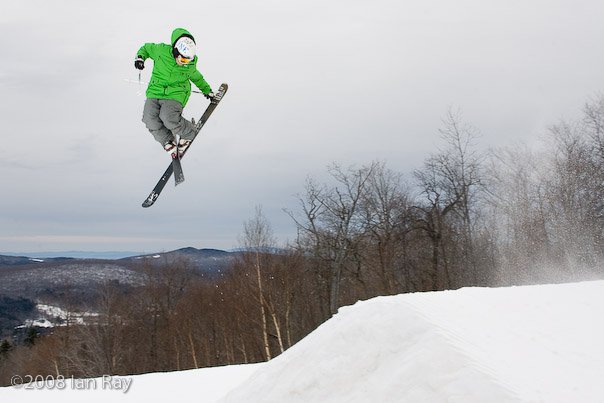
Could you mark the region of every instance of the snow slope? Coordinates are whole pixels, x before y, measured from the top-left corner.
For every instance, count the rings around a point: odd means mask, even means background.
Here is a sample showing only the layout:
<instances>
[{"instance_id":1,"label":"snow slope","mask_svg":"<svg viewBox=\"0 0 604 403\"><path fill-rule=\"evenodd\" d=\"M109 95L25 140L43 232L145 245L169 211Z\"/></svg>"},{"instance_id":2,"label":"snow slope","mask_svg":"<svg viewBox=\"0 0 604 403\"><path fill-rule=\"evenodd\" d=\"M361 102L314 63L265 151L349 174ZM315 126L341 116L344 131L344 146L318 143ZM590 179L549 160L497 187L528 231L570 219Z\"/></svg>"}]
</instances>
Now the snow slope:
<instances>
[{"instance_id":1,"label":"snow slope","mask_svg":"<svg viewBox=\"0 0 604 403\"><path fill-rule=\"evenodd\" d=\"M604 400L604 324L604 281L582 283L502 288L468 288L455 291L410 294L377 298L343 308L337 315L282 355L267 363L132 377L132 386L126 395L116 391L97 390L81 391L64 390L60 392L0 389L0 401L18 401L24 397L65 402L78 401L84 397L91 402L111 400L158 402L182 397L202 402L465 402L596 402Z\"/></svg>"},{"instance_id":2,"label":"snow slope","mask_svg":"<svg viewBox=\"0 0 604 403\"><path fill-rule=\"evenodd\" d=\"M0 403L21 402L67 403L109 403L135 402L156 403L198 402L203 403L216 401L251 375L261 364L230 366L185 371L147 374L128 377L115 377L111 379L113 386L100 378L89 380L85 380L83 385L68 379L64 386L53 386L40 384L36 386L28 386L0 388ZM122 385L115 385L121 381Z\"/></svg>"},{"instance_id":3,"label":"snow slope","mask_svg":"<svg viewBox=\"0 0 604 403\"><path fill-rule=\"evenodd\" d=\"M353 402L381 401L430 402L498 402L521 401L566 402L595 402L604 400L604 281L585 283L491 289L483 288L469 288L456 291L411 294L378 298L342 309L340 313L282 356L266 364L222 401Z\"/></svg>"}]
</instances>

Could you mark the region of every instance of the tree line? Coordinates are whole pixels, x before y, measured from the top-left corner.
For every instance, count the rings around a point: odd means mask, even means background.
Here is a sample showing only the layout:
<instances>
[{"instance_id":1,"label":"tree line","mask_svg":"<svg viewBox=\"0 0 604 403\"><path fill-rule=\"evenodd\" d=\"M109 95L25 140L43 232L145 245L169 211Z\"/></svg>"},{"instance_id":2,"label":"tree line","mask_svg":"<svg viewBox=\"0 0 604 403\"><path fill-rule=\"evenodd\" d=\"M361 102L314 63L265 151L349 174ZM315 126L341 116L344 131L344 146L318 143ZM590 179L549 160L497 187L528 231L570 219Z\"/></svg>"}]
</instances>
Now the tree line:
<instances>
[{"instance_id":1,"label":"tree line","mask_svg":"<svg viewBox=\"0 0 604 403\"><path fill-rule=\"evenodd\" d=\"M347 304L381 295L452 289L469 286L498 286L597 279L603 278L604 148L604 96L587 101L580 119L552 124L539 151L521 145L495 150L480 150L478 131L452 111L447 114L440 131L441 147L409 176L390 169L378 160L359 167L328 166L329 179L322 182L309 178L298 198L298 208L287 212L297 228L297 238L288 246L279 245L261 208L244 224L241 239L243 251L221 278L203 278L184 261L160 267L141 266L147 278L144 286L128 291L108 283L98 290L97 316L86 319L86 326L70 321L25 345L13 346L9 340L0 342L0 384L8 384L11 375L57 375L87 377L109 374L132 374L264 361L281 354Z\"/></svg>"}]
</instances>

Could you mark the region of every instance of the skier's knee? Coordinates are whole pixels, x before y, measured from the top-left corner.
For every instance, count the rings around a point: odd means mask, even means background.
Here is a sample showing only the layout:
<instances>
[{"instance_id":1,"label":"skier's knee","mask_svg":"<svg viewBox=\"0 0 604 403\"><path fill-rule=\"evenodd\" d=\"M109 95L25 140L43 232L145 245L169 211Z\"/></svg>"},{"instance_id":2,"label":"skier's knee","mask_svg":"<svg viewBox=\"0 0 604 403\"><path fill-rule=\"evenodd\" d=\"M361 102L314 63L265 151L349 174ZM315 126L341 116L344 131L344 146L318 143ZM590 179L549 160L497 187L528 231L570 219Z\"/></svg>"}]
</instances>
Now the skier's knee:
<instances>
[{"instance_id":1,"label":"skier's knee","mask_svg":"<svg viewBox=\"0 0 604 403\"><path fill-rule=\"evenodd\" d=\"M160 120L158 116L155 116L143 115L142 120L143 124L144 123L148 130L158 130L162 128L163 124L161 120Z\"/></svg>"},{"instance_id":2,"label":"skier's knee","mask_svg":"<svg viewBox=\"0 0 604 403\"><path fill-rule=\"evenodd\" d=\"M162 111L160 114L160 118L163 123L168 129L173 130L177 128L182 124L181 119L182 121L182 117L180 113L176 111L170 111L166 112Z\"/></svg>"}]
</instances>

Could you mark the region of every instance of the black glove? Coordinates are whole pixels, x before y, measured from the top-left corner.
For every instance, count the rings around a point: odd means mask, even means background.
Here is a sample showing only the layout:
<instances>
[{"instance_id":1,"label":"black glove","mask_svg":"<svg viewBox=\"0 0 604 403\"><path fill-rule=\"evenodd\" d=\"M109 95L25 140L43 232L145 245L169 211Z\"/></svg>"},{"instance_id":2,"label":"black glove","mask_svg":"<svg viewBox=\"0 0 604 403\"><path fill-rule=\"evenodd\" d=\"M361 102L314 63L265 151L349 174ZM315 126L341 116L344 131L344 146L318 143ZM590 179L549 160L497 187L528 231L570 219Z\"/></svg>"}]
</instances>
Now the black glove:
<instances>
[{"instance_id":1,"label":"black glove","mask_svg":"<svg viewBox=\"0 0 604 403\"><path fill-rule=\"evenodd\" d=\"M138 56L134 63L135 68L139 70L143 70L144 68L144 61L142 57L140 56Z\"/></svg>"},{"instance_id":2,"label":"black glove","mask_svg":"<svg viewBox=\"0 0 604 403\"><path fill-rule=\"evenodd\" d=\"M214 97L214 93L212 92L207 93L209 94L204 94L205 97L211 101L212 101Z\"/></svg>"}]
</instances>

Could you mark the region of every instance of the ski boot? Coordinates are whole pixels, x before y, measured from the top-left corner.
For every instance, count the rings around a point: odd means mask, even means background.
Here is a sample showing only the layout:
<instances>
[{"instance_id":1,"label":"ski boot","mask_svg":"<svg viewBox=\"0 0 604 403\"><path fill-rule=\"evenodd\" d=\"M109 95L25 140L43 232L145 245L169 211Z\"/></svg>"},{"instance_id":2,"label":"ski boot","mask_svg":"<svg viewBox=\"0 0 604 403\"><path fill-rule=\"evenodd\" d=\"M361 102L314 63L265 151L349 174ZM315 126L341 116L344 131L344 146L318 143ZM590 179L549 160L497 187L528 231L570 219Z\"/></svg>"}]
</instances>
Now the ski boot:
<instances>
[{"instance_id":1,"label":"ski boot","mask_svg":"<svg viewBox=\"0 0 604 403\"><path fill-rule=\"evenodd\" d=\"M164 150L170 154L171 158L176 158L178 150L177 144L172 140L169 140L164 146Z\"/></svg>"},{"instance_id":2,"label":"ski boot","mask_svg":"<svg viewBox=\"0 0 604 403\"><path fill-rule=\"evenodd\" d=\"M191 144L191 140L180 139L178 145L178 149L179 157L182 157Z\"/></svg>"}]
</instances>

